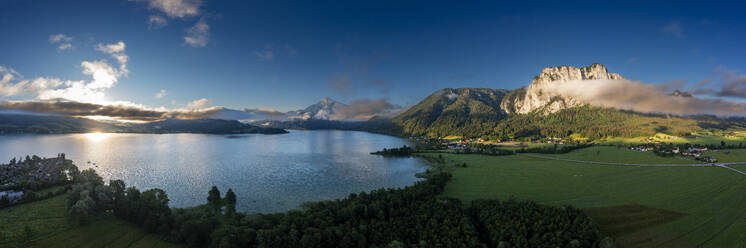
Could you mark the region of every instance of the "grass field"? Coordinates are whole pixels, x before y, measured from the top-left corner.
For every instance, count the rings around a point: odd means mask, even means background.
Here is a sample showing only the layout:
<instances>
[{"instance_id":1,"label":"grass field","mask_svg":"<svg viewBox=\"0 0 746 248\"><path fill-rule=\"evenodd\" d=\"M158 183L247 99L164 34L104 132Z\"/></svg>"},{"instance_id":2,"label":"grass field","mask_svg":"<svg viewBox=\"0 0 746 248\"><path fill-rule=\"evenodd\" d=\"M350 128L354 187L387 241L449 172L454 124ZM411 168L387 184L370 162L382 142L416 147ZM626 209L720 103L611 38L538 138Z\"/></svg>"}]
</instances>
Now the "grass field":
<instances>
[{"instance_id":1,"label":"grass field","mask_svg":"<svg viewBox=\"0 0 746 248\"><path fill-rule=\"evenodd\" d=\"M693 159L685 158L680 156L672 157L663 157L655 155L653 152L645 152L635 151L625 148L620 148L608 146L594 146L586 148L575 150L565 154L538 154L542 156L553 157L566 159L581 160L603 162L617 162L628 163L651 164L678 164L703 163Z\"/></svg>"},{"instance_id":2,"label":"grass field","mask_svg":"<svg viewBox=\"0 0 746 248\"><path fill-rule=\"evenodd\" d=\"M615 144L631 144L648 143L648 140L658 142L680 144L688 143L693 144L720 144L721 141L731 144L737 145L740 143L746 144L746 132L740 131L735 131L732 136L725 133L714 133L710 132L694 133L690 136L681 137L662 133L658 133L650 137L631 137L627 138L623 137L617 137L609 138L600 141L600 143Z\"/></svg>"},{"instance_id":3,"label":"grass field","mask_svg":"<svg viewBox=\"0 0 746 248\"><path fill-rule=\"evenodd\" d=\"M83 227L76 227L70 222L66 208L65 195L61 195L52 198L0 209L0 229L4 234L5 239L0 239L0 247L114 247L180 247L180 246L163 241L154 235L145 233L139 228L127 222L110 215L105 215ZM21 232L27 225L32 231L31 244L20 244L14 241L12 232Z\"/></svg>"},{"instance_id":4,"label":"grass field","mask_svg":"<svg viewBox=\"0 0 746 248\"><path fill-rule=\"evenodd\" d=\"M599 223L606 223L602 230L614 230L614 238L625 247L746 247L746 193L746 177L723 168L709 167L633 167L584 164L526 157L518 155L498 156L442 154L449 165L467 162L467 168L447 166L454 176L445 189L444 195L461 199L467 202L480 198L503 199L511 197L534 200L541 204L558 205L571 205L591 211ZM582 150L566 156L575 156L579 159L592 160L592 157L584 157L579 154L590 154ZM639 162L654 158L633 158ZM625 206L635 206L624 212ZM619 155L618 159L625 159L624 155ZM639 220L629 222L630 218Z\"/></svg>"},{"instance_id":5,"label":"grass field","mask_svg":"<svg viewBox=\"0 0 746 248\"><path fill-rule=\"evenodd\" d=\"M746 149L724 149L720 150L714 150L708 151L703 154L706 156L711 156L716 158L720 162L746 162Z\"/></svg>"}]
</instances>

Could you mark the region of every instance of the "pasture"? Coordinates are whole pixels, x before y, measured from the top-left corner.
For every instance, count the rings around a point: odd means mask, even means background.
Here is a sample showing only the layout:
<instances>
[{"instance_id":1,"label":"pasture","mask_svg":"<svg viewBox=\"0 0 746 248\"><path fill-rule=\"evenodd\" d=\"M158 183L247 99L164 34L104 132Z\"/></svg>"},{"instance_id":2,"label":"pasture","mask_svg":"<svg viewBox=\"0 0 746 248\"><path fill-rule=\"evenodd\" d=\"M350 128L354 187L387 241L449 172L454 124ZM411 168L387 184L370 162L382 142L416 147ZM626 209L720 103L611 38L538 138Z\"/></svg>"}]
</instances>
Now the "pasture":
<instances>
[{"instance_id":1,"label":"pasture","mask_svg":"<svg viewBox=\"0 0 746 248\"><path fill-rule=\"evenodd\" d=\"M139 228L127 222L108 214L102 216L84 226L76 226L69 221L65 195L61 195L51 198L0 209L0 229L3 233L0 239L0 247L135 247L180 247L179 245L168 243L154 235L146 233ZM19 237L27 225L32 232L30 242L24 244Z\"/></svg>"},{"instance_id":2,"label":"pasture","mask_svg":"<svg viewBox=\"0 0 746 248\"><path fill-rule=\"evenodd\" d=\"M723 149L719 150L713 150L707 151L702 155L715 157L719 162L746 162L746 149Z\"/></svg>"},{"instance_id":3,"label":"pasture","mask_svg":"<svg viewBox=\"0 0 746 248\"><path fill-rule=\"evenodd\" d=\"M446 161L445 168L453 173L453 177L446 187L444 195L460 199L467 203L475 199L506 199L510 197L551 205L571 205L586 209L591 216L624 247L735 247L746 244L746 193L746 177L723 168L711 167L639 167L586 164L534 158L519 155L501 156L442 154ZM621 152L615 153L605 150L617 148L602 148L601 155L605 152L614 155L606 161L615 162L665 162L652 157L628 156ZM594 150L585 151L581 150L564 155L575 159L598 160ZM451 165L467 163L465 168Z\"/></svg>"},{"instance_id":4,"label":"pasture","mask_svg":"<svg viewBox=\"0 0 746 248\"><path fill-rule=\"evenodd\" d=\"M647 152L635 151L624 147L604 146L593 146L591 147L575 150L565 154L538 154L547 157L553 157L565 159L580 160L602 162L616 162L625 163L648 164L691 164L704 163L691 158L679 156L667 157L658 156L649 151Z\"/></svg>"}]
</instances>

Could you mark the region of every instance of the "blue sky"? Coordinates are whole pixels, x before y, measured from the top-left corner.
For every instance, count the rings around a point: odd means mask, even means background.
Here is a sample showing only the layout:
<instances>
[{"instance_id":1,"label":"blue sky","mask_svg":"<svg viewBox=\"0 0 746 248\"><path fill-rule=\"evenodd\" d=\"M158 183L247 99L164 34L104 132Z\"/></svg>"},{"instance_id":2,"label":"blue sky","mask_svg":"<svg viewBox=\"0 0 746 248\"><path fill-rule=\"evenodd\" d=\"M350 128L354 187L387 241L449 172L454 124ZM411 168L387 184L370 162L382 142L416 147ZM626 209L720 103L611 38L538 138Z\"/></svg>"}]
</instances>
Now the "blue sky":
<instances>
[{"instance_id":1,"label":"blue sky","mask_svg":"<svg viewBox=\"0 0 746 248\"><path fill-rule=\"evenodd\" d=\"M5 83L6 89L24 80L31 82L38 78L59 79L62 89L71 81L85 80L84 84L99 82L83 71L94 66L81 63L103 61L114 79L92 90L108 102L121 102L151 108L177 109L203 98L208 100L195 103L200 106L224 106L237 109L263 107L285 111L303 108L326 96L346 102L361 99L383 99L400 106L410 106L441 87L479 87L512 89L527 85L544 67L562 65L585 66L597 61L629 79L658 84L684 80L690 86L707 79L717 81L722 70L739 72L746 68L746 18L743 14L744 5L736 3L625 2L613 3L598 1L586 3L567 1L521 5L492 1L464 3L427 1L310 1L125 0L34 1L0 0L0 74L12 70L14 78ZM0 100L30 100L42 97L38 89L27 88L0 95ZM46 98L64 96L72 91L45 93ZM127 48L95 49L120 42ZM127 56L126 63L119 63L116 56ZM163 89L165 94L155 97Z\"/></svg>"}]
</instances>

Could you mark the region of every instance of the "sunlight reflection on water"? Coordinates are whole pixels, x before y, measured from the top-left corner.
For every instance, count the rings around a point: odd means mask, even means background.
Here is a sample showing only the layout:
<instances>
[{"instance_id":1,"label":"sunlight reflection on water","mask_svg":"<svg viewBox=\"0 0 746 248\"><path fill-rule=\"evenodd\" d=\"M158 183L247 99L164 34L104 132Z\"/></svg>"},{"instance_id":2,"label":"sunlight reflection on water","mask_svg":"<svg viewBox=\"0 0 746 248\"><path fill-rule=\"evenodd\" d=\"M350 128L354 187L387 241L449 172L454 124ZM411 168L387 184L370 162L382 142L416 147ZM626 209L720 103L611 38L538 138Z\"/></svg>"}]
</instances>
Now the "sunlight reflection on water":
<instances>
[{"instance_id":1,"label":"sunlight reflection on water","mask_svg":"<svg viewBox=\"0 0 746 248\"><path fill-rule=\"evenodd\" d=\"M277 212L297 207L303 202L341 198L350 194L385 187L399 187L412 184L416 179L413 175L427 168L423 160L412 158L385 158L368 154L372 151L409 144L406 140L390 136L350 131L293 131L282 135L260 135L256 134L236 135L169 134L111 134L99 133L56 135L12 135L0 136L0 158L7 162L11 157L29 154L51 157L63 151L81 169L94 168L106 179L120 179L141 189L157 187L167 190L172 206L183 207L206 203L207 192L212 185L218 186L223 193L230 187L238 194L238 210L252 212Z\"/></svg>"}]
</instances>

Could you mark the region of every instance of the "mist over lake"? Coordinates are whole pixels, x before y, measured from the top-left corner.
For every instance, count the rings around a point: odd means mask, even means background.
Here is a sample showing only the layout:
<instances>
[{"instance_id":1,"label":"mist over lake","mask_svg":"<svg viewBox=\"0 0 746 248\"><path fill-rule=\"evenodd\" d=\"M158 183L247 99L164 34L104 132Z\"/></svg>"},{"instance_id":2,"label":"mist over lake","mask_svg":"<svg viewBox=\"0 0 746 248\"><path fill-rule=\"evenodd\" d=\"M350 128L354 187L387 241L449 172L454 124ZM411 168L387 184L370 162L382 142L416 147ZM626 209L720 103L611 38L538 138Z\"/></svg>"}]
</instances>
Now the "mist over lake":
<instances>
[{"instance_id":1,"label":"mist over lake","mask_svg":"<svg viewBox=\"0 0 746 248\"><path fill-rule=\"evenodd\" d=\"M186 207L206 203L208 189L215 184L224 193L230 187L238 195L237 211L272 213L296 208L303 202L343 198L350 194L385 187L400 187L413 184L418 179L413 175L426 169L425 161L415 158L387 158L368 154L373 151L410 144L407 140L390 136L351 131L291 131L287 134L277 135L245 134L241 135L163 134L89 134L39 135L0 135L0 159L5 162L14 157L36 154L45 157L54 157L58 153L64 153L81 169L94 168L107 181L111 179L122 179L129 186L135 186L143 190L156 187L166 190L172 207Z\"/></svg>"}]
</instances>

